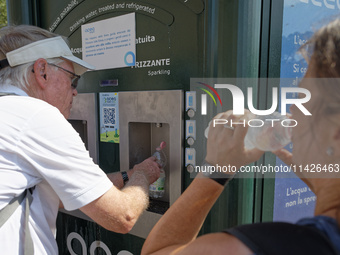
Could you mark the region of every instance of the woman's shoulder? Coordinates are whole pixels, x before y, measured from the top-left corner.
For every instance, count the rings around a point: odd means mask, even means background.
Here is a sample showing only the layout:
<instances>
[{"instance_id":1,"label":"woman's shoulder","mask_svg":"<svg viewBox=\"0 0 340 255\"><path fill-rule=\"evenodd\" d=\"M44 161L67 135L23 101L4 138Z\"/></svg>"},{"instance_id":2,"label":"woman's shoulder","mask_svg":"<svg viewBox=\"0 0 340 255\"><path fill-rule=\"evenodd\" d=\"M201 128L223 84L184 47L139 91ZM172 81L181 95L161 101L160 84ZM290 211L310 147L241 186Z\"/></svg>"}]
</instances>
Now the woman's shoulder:
<instances>
[{"instance_id":1,"label":"woman's shoulder","mask_svg":"<svg viewBox=\"0 0 340 255\"><path fill-rule=\"evenodd\" d=\"M335 250L340 250L337 246L340 242L335 243L337 239L332 239L317 228L313 224L320 219L312 219L310 224L304 224L302 220L295 224L284 222L267 222L244 225L225 230L223 231L236 237L257 254L337 254ZM331 219L329 222L336 230L337 227ZM331 230L329 233L333 233Z\"/></svg>"}]
</instances>

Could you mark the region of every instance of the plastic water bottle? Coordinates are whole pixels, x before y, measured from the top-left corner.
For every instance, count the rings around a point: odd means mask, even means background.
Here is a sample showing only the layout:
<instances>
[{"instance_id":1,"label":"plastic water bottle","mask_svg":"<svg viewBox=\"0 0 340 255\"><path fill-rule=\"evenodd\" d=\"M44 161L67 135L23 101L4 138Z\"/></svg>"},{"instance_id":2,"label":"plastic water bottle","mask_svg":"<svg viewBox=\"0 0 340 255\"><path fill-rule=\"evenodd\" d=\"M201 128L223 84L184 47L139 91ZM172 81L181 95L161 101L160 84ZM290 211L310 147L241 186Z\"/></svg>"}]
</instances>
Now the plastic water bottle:
<instances>
[{"instance_id":1,"label":"plastic water bottle","mask_svg":"<svg viewBox=\"0 0 340 255\"><path fill-rule=\"evenodd\" d=\"M256 115L252 115L248 120L248 130L244 140L245 148L250 149L257 148L264 151L273 151L281 149L291 142L292 132L292 127L291 120L277 112L272 113L274 114L262 116ZM205 132L206 139L208 136L210 122Z\"/></svg>"},{"instance_id":2,"label":"plastic water bottle","mask_svg":"<svg viewBox=\"0 0 340 255\"><path fill-rule=\"evenodd\" d=\"M149 195L151 198L155 198L155 199L163 197L165 192L164 185L165 187L165 177L166 179L164 168L167 162L167 159L165 154L163 150L165 148L166 144L163 140L160 144L160 146L156 148L156 150L153 155L156 159L156 162L161 166L160 173L160 177L153 183L149 186Z\"/></svg>"}]
</instances>

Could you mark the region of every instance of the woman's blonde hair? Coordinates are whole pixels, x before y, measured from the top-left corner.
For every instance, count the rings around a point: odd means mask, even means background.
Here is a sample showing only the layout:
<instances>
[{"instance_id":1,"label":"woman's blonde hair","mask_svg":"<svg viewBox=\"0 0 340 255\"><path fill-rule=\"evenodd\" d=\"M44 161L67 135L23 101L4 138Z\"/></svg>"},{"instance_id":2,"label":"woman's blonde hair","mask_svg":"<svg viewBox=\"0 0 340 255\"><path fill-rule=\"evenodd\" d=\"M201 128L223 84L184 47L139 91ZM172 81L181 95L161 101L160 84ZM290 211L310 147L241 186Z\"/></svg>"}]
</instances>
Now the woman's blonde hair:
<instances>
[{"instance_id":1,"label":"woman's blonde hair","mask_svg":"<svg viewBox=\"0 0 340 255\"><path fill-rule=\"evenodd\" d=\"M309 63L313 65L313 72L316 78L326 78L317 84L319 85L319 92L321 96L318 105L319 111L313 116L317 118L322 116L326 118L333 114L340 114L340 37L340 19L338 18L321 28L301 47L300 51ZM340 205L336 212L337 221L340 228Z\"/></svg>"}]
</instances>

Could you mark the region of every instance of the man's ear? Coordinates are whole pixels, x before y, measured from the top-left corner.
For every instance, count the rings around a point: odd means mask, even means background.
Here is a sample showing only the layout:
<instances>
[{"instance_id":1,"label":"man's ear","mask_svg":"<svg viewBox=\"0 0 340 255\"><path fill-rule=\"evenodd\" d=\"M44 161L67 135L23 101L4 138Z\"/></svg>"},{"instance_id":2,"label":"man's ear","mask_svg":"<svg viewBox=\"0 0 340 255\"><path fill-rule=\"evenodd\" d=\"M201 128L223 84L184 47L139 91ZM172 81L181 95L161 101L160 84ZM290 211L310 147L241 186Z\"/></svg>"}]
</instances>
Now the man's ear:
<instances>
[{"instance_id":1,"label":"man's ear","mask_svg":"<svg viewBox=\"0 0 340 255\"><path fill-rule=\"evenodd\" d=\"M48 65L46 60L42 58L36 60L33 67L32 71L36 80L38 85L43 89L47 86L48 77L47 74L47 69L46 71L47 65Z\"/></svg>"}]
</instances>

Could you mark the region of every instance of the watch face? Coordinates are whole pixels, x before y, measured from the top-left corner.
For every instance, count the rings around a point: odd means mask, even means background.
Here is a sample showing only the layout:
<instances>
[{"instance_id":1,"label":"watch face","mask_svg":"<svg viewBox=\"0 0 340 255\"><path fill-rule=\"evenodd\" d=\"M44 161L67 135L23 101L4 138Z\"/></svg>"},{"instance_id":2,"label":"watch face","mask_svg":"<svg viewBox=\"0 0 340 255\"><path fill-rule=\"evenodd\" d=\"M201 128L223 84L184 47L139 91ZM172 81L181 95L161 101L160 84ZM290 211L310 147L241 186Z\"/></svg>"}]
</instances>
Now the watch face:
<instances>
[{"instance_id":1,"label":"watch face","mask_svg":"<svg viewBox=\"0 0 340 255\"><path fill-rule=\"evenodd\" d=\"M121 172L124 184L129 180L127 173L124 171L125 172Z\"/></svg>"}]
</instances>

